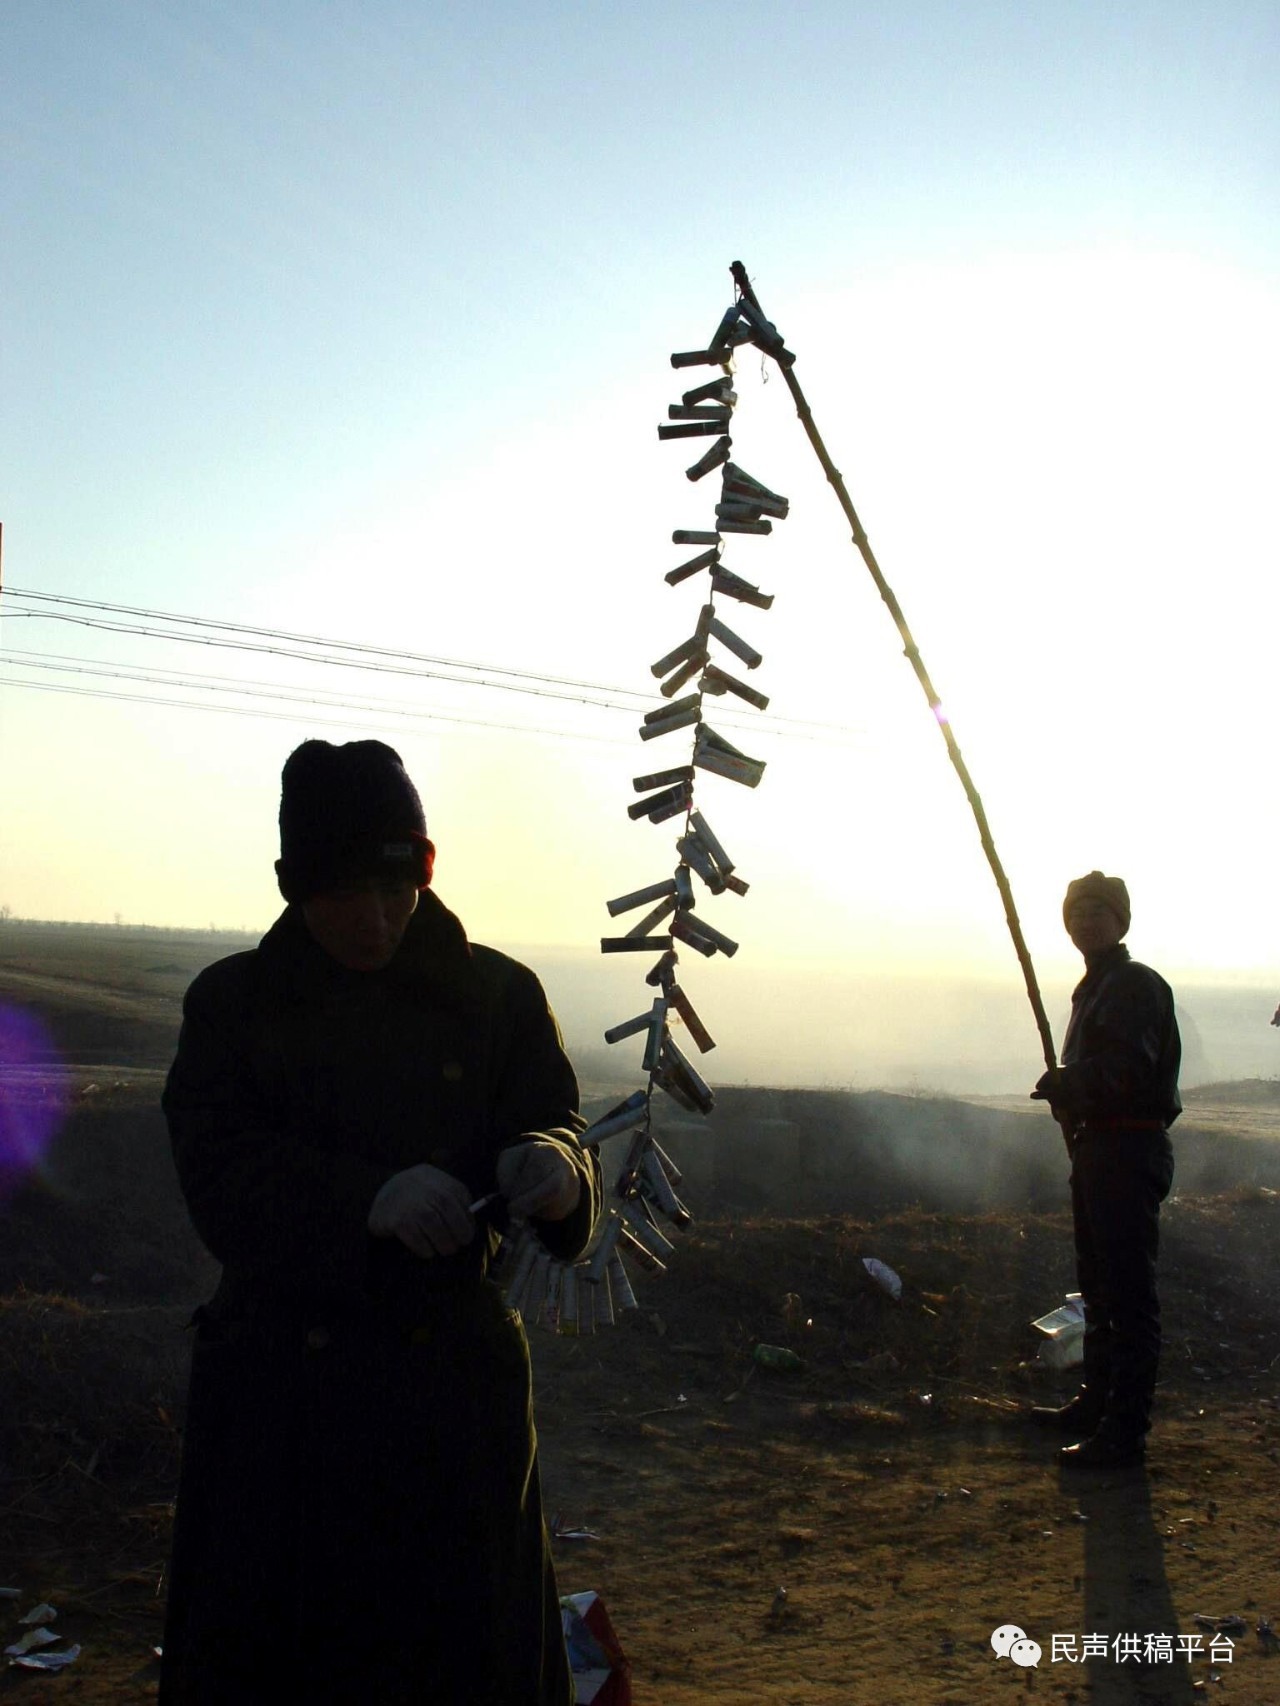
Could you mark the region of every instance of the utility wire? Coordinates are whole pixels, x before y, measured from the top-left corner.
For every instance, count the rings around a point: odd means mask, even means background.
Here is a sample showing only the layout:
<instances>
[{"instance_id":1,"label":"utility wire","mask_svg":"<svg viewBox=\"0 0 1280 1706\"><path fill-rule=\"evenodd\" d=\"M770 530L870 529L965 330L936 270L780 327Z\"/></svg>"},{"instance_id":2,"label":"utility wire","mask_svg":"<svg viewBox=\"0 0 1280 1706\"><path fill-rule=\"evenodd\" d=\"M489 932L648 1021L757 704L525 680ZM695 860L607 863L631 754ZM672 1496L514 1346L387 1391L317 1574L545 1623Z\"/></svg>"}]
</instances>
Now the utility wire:
<instances>
[{"instance_id":1,"label":"utility wire","mask_svg":"<svg viewBox=\"0 0 1280 1706\"><path fill-rule=\"evenodd\" d=\"M581 691L560 691L550 687L523 685L518 682L445 674L438 669L365 661L244 640L222 639L214 635L168 632L144 626L50 611L34 611L6 608L4 614L9 621L25 617L63 622L75 626L129 635L288 658L298 661L412 678L444 680L459 685L490 688L551 699L564 700L605 709L633 709L589 695L595 692L628 692L624 689L585 689Z\"/></svg>"},{"instance_id":2,"label":"utility wire","mask_svg":"<svg viewBox=\"0 0 1280 1706\"><path fill-rule=\"evenodd\" d=\"M456 686L489 688L628 713L650 706L653 696L631 689L452 659L440 659L421 654L198 617L175 616L161 611L10 588L2 612L10 618L59 621L75 626L138 637L276 656L294 661L446 682ZM764 717L773 732L797 738L834 738L838 744L861 735L855 728L818 720L791 718L765 712ZM34 598L50 604L136 616L149 621L175 622L214 633L182 633L51 609L27 609L9 602L13 597ZM733 727L746 727L730 712L720 720ZM257 640L217 638L222 633L257 636ZM323 652L301 651L299 646L323 646ZM472 674L447 674L435 665ZM285 645L263 644L259 640L282 640ZM367 661L374 659L400 659L399 663ZM804 736L802 730L819 731L816 735ZM491 680L488 675L501 675L507 679ZM759 728L759 717L748 726Z\"/></svg>"},{"instance_id":3,"label":"utility wire","mask_svg":"<svg viewBox=\"0 0 1280 1706\"><path fill-rule=\"evenodd\" d=\"M141 684L263 699L429 721L435 720L544 735L607 741L611 744L624 744L619 737L581 735L571 730L539 729L452 714L438 707L417 705L373 695L357 701L321 690L302 694L277 683L172 670L161 673L117 667L104 667L101 661L11 648L0 650L0 664L26 669L125 681ZM840 744L835 726L831 735L808 735L795 728L768 730L779 737L825 744ZM4 679L9 686L35 686L39 684L12 677ZM174 703L155 696L138 695L137 702ZM721 716L719 720L735 728L751 725ZM201 708L197 702L183 701L191 708ZM102 697L122 696L103 691Z\"/></svg>"},{"instance_id":4,"label":"utility wire","mask_svg":"<svg viewBox=\"0 0 1280 1706\"><path fill-rule=\"evenodd\" d=\"M301 693L278 683L228 676L205 675L175 670L159 673L128 667L106 667L102 661L66 655L0 649L0 663L27 669L129 681L138 683L316 705L335 709L374 710L407 716L430 717L443 708L372 696L360 702L321 690Z\"/></svg>"},{"instance_id":5,"label":"utility wire","mask_svg":"<svg viewBox=\"0 0 1280 1706\"><path fill-rule=\"evenodd\" d=\"M299 712L271 711L205 702L162 698L157 695L133 694L47 682L38 682L0 676L0 685L107 700L112 699L141 704L338 728L363 728L386 732L386 725L380 725L307 716ZM565 730L536 729L527 725L498 723L434 712L421 714L428 720L440 721L483 729L615 745L627 744L619 737L596 736Z\"/></svg>"},{"instance_id":6,"label":"utility wire","mask_svg":"<svg viewBox=\"0 0 1280 1706\"><path fill-rule=\"evenodd\" d=\"M508 676L515 679L577 688L600 693L626 693L639 697L632 690L609 687L543 673L411 652L368 644L255 626L215 618L199 617L11 587L8 594L74 608L95 610L200 628L207 628L306 645L318 645L330 650L385 657L442 667Z\"/></svg>"}]
</instances>

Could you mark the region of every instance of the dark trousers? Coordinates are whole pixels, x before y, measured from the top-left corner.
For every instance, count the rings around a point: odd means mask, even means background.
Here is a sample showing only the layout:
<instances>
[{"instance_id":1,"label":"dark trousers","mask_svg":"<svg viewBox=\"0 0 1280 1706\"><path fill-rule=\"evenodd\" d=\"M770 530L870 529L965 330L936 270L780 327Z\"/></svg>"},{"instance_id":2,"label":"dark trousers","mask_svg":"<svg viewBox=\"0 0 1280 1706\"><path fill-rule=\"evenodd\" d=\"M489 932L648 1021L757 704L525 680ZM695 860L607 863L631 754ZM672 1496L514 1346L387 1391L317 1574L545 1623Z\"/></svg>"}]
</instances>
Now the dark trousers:
<instances>
[{"instance_id":1,"label":"dark trousers","mask_svg":"<svg viewBox=\"0 0 1280 1706\"><path fill-rule=\"evenodd\" d=\"M1173 1175L1173 1151L1166 1131L1117 1126L1098 1130L1083 1129L1075 1138L1071 1182L1078 1283L1085 1309L1083 1401L1097 1418L1099 1433L1120 1441L1140 1440L1148 1430L1161 1346L1160 1311L1156 1282L1159 1207L1169 1191Z\"/></svg>"}]
</instances>

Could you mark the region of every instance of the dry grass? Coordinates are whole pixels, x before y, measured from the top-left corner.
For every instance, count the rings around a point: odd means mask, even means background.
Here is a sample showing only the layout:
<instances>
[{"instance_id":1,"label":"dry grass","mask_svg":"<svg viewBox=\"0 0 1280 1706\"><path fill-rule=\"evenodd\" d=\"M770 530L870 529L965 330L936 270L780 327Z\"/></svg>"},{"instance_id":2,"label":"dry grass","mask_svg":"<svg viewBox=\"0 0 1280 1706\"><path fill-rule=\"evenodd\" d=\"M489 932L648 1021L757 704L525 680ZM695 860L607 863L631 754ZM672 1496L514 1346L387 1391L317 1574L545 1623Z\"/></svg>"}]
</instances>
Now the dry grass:
<instances>
[{"instance_id":1,"label":"dry grass","mask_svg":"<svg viewBox=\"0 0 1280 1706\"><path fill-rule=\"evenodd\" d=\"M1280 1450L1280 1147L1267 1140L1271 1092L1250 1091L1235 1129L1220 1086L1179 1134L1178 1194L1164 1212L1162 1265L1167 1337L1153 1469L1139 1490L1060 1488L1045 1449L1016 1423L1024 1399L1064 1390L1036 1368L1030 1322L1073 1283L1060 1149L1039 1142L1012 1168L1027 1120L1010 1116L983 1160L980 1112L884 1098L781 1092L788 1121L818 1120L807 1197L780 1181L769 1213L718 1211L682 1235L668 1276L634 1276L643 1310L616 1330L577 1342L532 1332L548 1508L599 1531L599 1542L559 1548L562 1586L604 1590L636 1667L636 1706L807 1705L959 1706L1023 1682L993 1667L986 1634L1017 1615L1047 1628L1094 1627L1116 1587L1108 1560L1121 1559L1151 1618L1218 1609L1280 1618L1274 1592L1280 1528L1270 1497ZM155 1692L150 1644L158 1637L188 1347L183 1324L213 1277L186 1224L155 1103L159 1079L115 1069L80 1100L39 1181L0 1209L0 1575L57 1604L85 1654L73 1673L49 1682L0 1671L0 1692L39 1706L71 1695L84 1706L140 1700ZM105 1050L126 1034L136 1002L150 1000L148 1047L171 1021L181 967L143 940L102 977L114 985L108 1026L75 1035ZM1139 1685L1108 1695L1098 1674L1043 1667L1034 1684L1043 1702L1191 1699ZM1236 1703L1274 1701L1278 1666L1253 1653L1228 1679ZM797 1350L803 1370L773 1375L750 1360L760 1341ZM903 1297L895 1303L865 1273L871 1255L901 1274ZM725 1114L750 1113L750 1092L726 1095ZM916 1136L900 1154L891 1135L907 1119ZM75 987L75 954L53 971Z\"/></svg>"}]
</instances>

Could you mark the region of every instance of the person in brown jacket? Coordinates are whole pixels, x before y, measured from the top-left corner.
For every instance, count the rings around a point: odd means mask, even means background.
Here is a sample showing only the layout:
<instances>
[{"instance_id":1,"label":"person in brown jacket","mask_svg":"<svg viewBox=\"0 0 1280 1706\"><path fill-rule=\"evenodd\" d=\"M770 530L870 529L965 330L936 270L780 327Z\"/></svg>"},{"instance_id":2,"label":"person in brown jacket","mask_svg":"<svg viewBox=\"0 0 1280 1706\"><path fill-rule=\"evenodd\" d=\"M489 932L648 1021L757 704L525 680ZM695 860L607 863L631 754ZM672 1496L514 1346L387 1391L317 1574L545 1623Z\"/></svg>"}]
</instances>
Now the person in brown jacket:
<instances>
[{"instance_id":1,"label":"person in brown jacket","mask_svg":"<svg viewBox=\"0 0 1280 1706\"><path fill-rule=\"evenodd\" d=\"M277 874L287 908L256 949L212 964L193 982L163 1099L180 1183L198 1233L224 1268L215 1296L198 1311L164 1636L160 1699L169 1706L409 1706L567 1706L574 1699L541 1504L526 1340L519 1320L486 1275L499 1240L480 1198L531 1222L552 1255L571 1260L589 1243L599 1203L599 1162L580 1146L577 1082L535 974L499 952L472 943L430 888L434 857L419 799L395 751L380 742L304 742L284 765Z\"/></svg>"}]
</instances>

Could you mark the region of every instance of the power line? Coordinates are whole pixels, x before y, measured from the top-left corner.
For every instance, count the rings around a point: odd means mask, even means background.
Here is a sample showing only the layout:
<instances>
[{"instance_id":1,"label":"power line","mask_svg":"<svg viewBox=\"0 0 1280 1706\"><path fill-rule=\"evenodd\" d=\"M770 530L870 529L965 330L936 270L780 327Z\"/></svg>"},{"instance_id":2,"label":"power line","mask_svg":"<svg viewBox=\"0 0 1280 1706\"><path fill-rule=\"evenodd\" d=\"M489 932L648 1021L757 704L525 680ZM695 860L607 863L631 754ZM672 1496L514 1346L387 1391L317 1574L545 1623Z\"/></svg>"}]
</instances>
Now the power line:
<instances>
[{"instance_id":1,"label":"power line","mask_svg":"<svg viewBox=\"0 0 1280 1706\"><path fill-rule=\"evenodd\" d=\"M93 610L226 633L285 642L284 646L218 638L202 633L187 634L69 614L60 610L14 608L6 599L2 613L11 617L52 620L132 636L251 652L336 667L444 681L453 685L495 689L629 713L651 705L652 695L630 689L508 667L440 657L209 618L191 616L11 587L7 594L80 610ZM729 712L719 718L729 726L759 728L763 722L779 733L812 729L827 737L857 737L861 732L845 725L764 713L746 725ZM299 646L324 647L322 653L298 651ZM398 663L368 662L366 658L397 659ZM354 654L350 657L324 655L329 652ZM470 673L444 675L443 669Z\"/></svg>"},{"instance_id":2,"label":"power line","mask_svg":"<svg viewBox=\"0 0 1280 1706\"><path fill-rule=\"evenodd\" d=\"M5 614L10 621L24 617L62 622L70 625L140 637L269 655L337 667L418 679L436 679L463 686L484 687L550 699L564 700L603 709L630 710L634 707L586 696L584 692L562 692L548 687L524 686L515 681L498 681L445 674L438 670L385 663L365 662L287 647L261 644L246 640L220 639L211 634L171 633L151 628L56 612L6 609ZM607 692L628 693L635 699L643 697L625 689L603 689Z\"/></svg>"},{"instance_id":3,"label":"power line","mask_svg":"<svg viewBox=\"0 0 1280 1706\"><path fill-rule=\"evenodd\" d=\"M11 587L8 594L71 607L96 610L189 626L250 635L304 645L319 645L331 650L394 658L441 667L482 672L559 686L576 687L592 692L636 694L632 690L605 686L537 672L411 652L405 650L249 625L216 618L198 617L26 589Z\"/></svg>"},{"instance_id":4,"label":"power line","mask_svg":"<svg viewBox=\"0 0 1280 1706\"><path fill-rule=\"evenodd\" d=\"M104 667L101 661L63 654L52 654L11 649L0 650L0 662L23 668L172 687L194 688L203 692L231 694L340 709L373 710L411 717L449 716L441 707L419 705L373 696L357 701L321 690L299 693L281 684L227 676L205 675L171 669L162 673L127 667Z\"/></svg>"},{"instance_id":5,"label":"power line","mask_svg":"<svg viewBox=\"0 0 1280 1706\"><path fill-rule=\"evenodd\" d=\"M118 700L139 704L307 724L313 726L372 729L388 733L386 726L306 716L299 713L269 711L205 702L168 699L155 695L121 693L112 690L77 687L68 684L30 681L0 676L0 684L36 691L59 693L104 700ZM614 745L626 744L618 737L596 736L565 730L536 729L527 725L498 723L437 713L422 713L426 720L446 722L488 730Z\"/></svg>"},{"instance_id":6,"label":"power line","mask_svg":"<svg viewBox=\"0 0 1280 1706\"><path fill-rule=\"evenodd\" d=\"M157 673L127 668L93 666L95 661L66 655L29 652L12 648L0 651L0 664L52 673L67 674L216 693L367 714L384 715L431 722L444 721L466 726L622 745L619 737L595 736L566 729L544 729L457 715L433 706L414 705L375 696L358 701L323 692L297 693L279 684L224 676L208 676L180 671ZM234 714L290 716L286 713L255 712L250 708L163 699L158 695L130 695L104 690L79 689L83 696L126 699L132 702L193 709L215 709ZM6 685L53 689L52 685L3 677ZM820 740L791 730L774 730L774 734L801 740Z\"/></svg>"}]
</instances>

